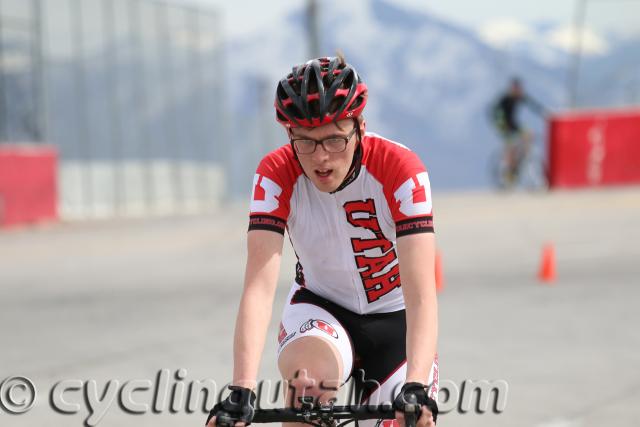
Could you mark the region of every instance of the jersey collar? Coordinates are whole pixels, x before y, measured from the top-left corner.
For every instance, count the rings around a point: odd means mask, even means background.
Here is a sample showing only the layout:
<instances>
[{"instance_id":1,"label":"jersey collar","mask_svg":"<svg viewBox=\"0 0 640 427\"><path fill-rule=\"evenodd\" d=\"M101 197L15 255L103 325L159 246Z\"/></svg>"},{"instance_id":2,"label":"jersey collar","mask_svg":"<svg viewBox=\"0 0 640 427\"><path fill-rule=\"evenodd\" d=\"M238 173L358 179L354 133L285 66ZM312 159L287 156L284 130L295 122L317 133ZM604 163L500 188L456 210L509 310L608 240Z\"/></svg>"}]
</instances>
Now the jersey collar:
<instances>
[{"instance_id":1,"label":"jersey collar","mask_svg":"<svg viewBox=\"0 0 640 427\"><path fill-rule=\"evenodd\" d=\"M356 179L359 175L362 163L362 142L360 142L356 148L354 154L351 166L343 182L339 185L337 189L329 193L334 194L339 191L340 191L346 187Z\"/></svg>"}]
</instances>

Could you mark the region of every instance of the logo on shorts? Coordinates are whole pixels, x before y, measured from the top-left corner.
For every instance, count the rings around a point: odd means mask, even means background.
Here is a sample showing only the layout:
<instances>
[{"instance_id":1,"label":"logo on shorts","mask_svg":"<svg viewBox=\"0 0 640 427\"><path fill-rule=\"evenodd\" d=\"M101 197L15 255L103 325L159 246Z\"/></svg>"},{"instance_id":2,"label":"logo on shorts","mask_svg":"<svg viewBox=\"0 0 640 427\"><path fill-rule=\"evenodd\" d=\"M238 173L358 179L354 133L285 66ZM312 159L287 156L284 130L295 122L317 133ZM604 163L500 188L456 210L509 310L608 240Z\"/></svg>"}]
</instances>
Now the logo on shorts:
<instances>
[{"instance_id":1,"label":"logo on shorts","mask_svg":"<svg viewBox=\"0 0 640 427\"><path fill-rule=\"evenodd\" d=\"M285 337L279 344L279 347L282 349L285 345L289 341L296 335L296 331L293 332Z\"/></svg>"},{"instance_id":2,"label":"logo on shorts","mask_svg":"<svg viewBox=\"0 0 640 427\"><path fill-rule=\"evenodd\" d=\"M336 339L338 338L338 334L336 330L332 326L326 322L322 320L316 319L310 319L300 327L300 332L303 333L307 332L314 328L316 328L322 331Z\"/></svg>"},{"instance_id":3,"label":"logo on shorts","mask_svg":"<svg viewBox=\"0 0 640 427\"><path fill-rule=\"evenodd\" d=\"M281 348L290 340L295 336L296 332L297 331L294 331L290 334L287 335L287 332L284 327L282 323L280 323L280 327L279 331L278 338L279 347Z\"/></svg>"},{"instance_id":4,"label":"logo on shorts","mask_svg":"<svg viewBox=\"0 0 640 427\"><path fill-rule=\"evenodd\" d=\"M436 354L434 358L433 367L432 365L433 373L433 377L429 393L429 397L432 399L437 400L439 388L439 370L438 355Z\"/></svg>"}]
</instances>

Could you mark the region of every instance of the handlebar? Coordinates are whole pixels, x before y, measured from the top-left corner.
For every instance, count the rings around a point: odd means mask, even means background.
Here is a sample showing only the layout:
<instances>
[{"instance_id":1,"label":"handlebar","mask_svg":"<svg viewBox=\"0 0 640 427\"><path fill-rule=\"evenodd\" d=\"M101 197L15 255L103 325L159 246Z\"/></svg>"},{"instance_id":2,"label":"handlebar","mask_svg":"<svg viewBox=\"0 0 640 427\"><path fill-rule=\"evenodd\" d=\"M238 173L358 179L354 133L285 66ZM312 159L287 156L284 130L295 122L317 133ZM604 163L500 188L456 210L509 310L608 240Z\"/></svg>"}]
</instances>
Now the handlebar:
<instances>
[{"instance_id":1,"label":"handlebar","mask_svg":"<svg viewBox=\"0 0 640 427\"><path fill-rule=\"evenodd\" d=\"M312 397L301 397L302 408L259 409L254 412L252 423L298 422L316 425L331 425L332 421L347 420L356 420L360 421L374 419L396 419L395 410L391 404L373 405L365 405L335 406L331 403L327 405L315 406ZM405 417L406 427L415 427L422 406L417 403L416 395L409 395L407 399L409 403L405 407ZM220 413L216 420L217 427L234 427L235 421L228 413Z\"/></svg>"}]
</instances>

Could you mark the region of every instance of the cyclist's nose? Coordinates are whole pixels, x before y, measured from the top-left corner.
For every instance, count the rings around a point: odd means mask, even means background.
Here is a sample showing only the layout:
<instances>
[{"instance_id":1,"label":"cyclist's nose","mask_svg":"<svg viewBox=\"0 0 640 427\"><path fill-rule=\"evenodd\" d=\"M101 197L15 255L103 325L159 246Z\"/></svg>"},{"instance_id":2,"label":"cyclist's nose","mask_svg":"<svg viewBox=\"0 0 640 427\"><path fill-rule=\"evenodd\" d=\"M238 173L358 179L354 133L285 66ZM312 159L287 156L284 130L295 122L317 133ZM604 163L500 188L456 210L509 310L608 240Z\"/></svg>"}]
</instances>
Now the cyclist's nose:
<instances>
[{"instance_id":1,"label":"cyclist's nose","mask_svg":"<svg viewBox=\"0 0 640 427\"><path fill-rule=\"evenodd\" d=\"M327 159L329 157L329 153L327 152L322 144L317 144L316 147L315 151L312 153L312 157L314 161L319 161Z\"/></svg>"}]
</instances>

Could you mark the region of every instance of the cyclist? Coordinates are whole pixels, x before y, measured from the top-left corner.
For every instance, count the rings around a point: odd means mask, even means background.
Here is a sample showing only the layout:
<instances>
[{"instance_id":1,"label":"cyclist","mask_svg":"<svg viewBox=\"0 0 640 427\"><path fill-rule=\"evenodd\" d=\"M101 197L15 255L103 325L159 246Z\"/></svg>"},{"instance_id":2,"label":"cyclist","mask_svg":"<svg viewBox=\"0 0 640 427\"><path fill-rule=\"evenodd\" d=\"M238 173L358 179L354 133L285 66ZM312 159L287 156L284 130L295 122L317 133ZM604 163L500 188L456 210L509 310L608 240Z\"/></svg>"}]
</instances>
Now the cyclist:
<instances>
[{"instance_id":1,"label":"cyclist","mask_svg":"<svg viewBox=\"0 0 640 427\"><path fill-rule=\"evenodd\" d=\"M517 112L520 105L524 104L540 115L544 114L544 107L529 95L525 93L521 81L517 78L513 78L506 93L502 95L492 108L492 116L494 125L500 134L504 144L503 159L506 165L504 180L507 185L513 185L517 179L519 171L520 161L522 157L519 153L525 154L529 149L530 145L533 140L533 133L529 130L522 127L518 121Z\"/></svg>"},{"instance_id":2,"label":"cyclist","mask_svg":"<svg viewBox=\"0 0 640 427\"><path fill-rule=\"evenodd\" d=\"M373 405L394 400L397 409L407 393L414 393L423 407L417 426L433 426L437 417L438 369L436 349L437 329L437 306L435 284L432 204L428 174L419 158L406 147L365 130L364 110L369 92L357 71L340 57L314 59L295 67L277 86L275 105L277 120L285 127L290 142L265 156L259 164L253 182L244 288L235 328L232 394L211 411L207 426L214 427L217 413L224 409L242 424L251 422L259 362L263 349L279 272L285 229L297 256L296 276L284 308L278 339L278 366L283 378L290 382L286 395L287 406L299 406L297 396L311 396L324 405L336 396L338 388L354 374L360 402ZM397 410L398 423L403 424L403 413Z\"/></svg>"}]
</instances>

